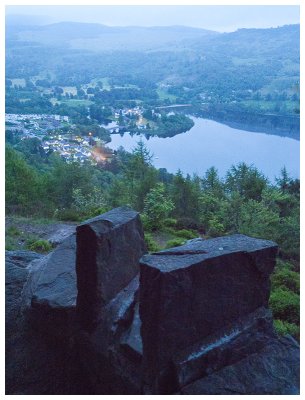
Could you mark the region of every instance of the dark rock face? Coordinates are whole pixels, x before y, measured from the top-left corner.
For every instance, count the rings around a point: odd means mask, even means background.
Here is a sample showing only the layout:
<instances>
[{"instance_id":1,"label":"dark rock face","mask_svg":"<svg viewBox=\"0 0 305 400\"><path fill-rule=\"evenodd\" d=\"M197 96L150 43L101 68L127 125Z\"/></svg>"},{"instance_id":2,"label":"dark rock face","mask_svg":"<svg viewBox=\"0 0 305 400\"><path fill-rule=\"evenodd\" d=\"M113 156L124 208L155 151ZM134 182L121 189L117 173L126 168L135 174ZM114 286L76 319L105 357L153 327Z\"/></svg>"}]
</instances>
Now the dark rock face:
<instances>
[{"instance_id":1,"label":"dark rock face","mask_svg":"<svg viewBox=\"0 0 305 400\"><path fill-rule=\"evenodd\" d=\"M270 291L270 283L269 276L275 266L275 257L277 253L277 246L274 242L250 238L243 235L231 235L233 236L201 241L190 242L186 245L145 256L141 260L140 285L140 315L142 322L143 357L144 378L152 393L161 392L162 381L169 381L170 365L178 349L183 349L218 331L223 327L232 323L261 307L267 307Z\"/></svg>"},{"instance_id":2,"label":"dark rock face","mask_svg":"<svg viewBox=\"0 0 305 400\"><path fill-rule=\"evenodd\" d=\"M272 315L271 311L263 307L261 307L254 312L238 320L196 343L196 344L177 352L173 359L174 375L176 386L172 389L176 390L204 376L210 375L228 365L234 364L249 355L262 350L270 340L274 340L276 336L273 327Z\"/></svg>"},{"instance_id":3,"label":"dark rock face","mask_svg":"<svg viewBox=\"0 0 305 400\"><path fill-rule=\"evenodd\" d=\"M295 395L299 394L300 380L299 370L300 360L300 350L298 345L290 336L282 338L270 339L260 351L251 354L238 362L224 368L183 388L180 393L184 395L192 394L209 395L246 395L265 395L269 394L280 395Z\"/></svg>"},{"instance_id":4,"label":"dark rock face","mask_svg":"<svg viewBox=\"0 0 305 400\"><path fill-rule=\"evenodd\" d=\"M145 249L142 225L137 213L127 208L119 208L82 224L50 254L44 257L32 252L6 252L6 394L13 394L196 394L299 394L299 345L290 337L278 338L274 331L272 317L268 304L270 288L269 276L274 267L277 247L273 242L236 235L209 240L195 239L183 246L144 256Z\"/></svg>"},{"instance_id":5,"label":"dark rock face","mask_svg":"<svg viewBox=\"0 0 305 400\"><path fill-rule=\"evenodd\" d=\"M23 299L21 294L23 286L28 278L30 265L41 263L46 258L38 253L23 251L8 251L6 255L6 349L6 359L5 388L6 394L25 394L30 395L37 394L81 394L83 389L80 380L75 378L79 375L77 356L66 342L56 346L50 344L44 328L43 332L36 329L39 323L32 326L21 310L24 306ZM43 314L39 320L41 326L46 326Z\"/></svg>"},{"instance_id":6,"label":"dark rock face","mask_svg":"<svg viewBox=\"0 0 305 400\"><path fill-rule=\"evenodd\" d=\"M54 246L57 246L62 243L65 239L73 234L75 234L76 230L76 226L72 225L65 225L63 223L59 230L52 234L48 237L49 242Z\"/></svg>"},{"instance_id":7,"label":"dark rock face","mask_svg":"<svg viewBox=\"0 0 305 400\"><path fill-rule=\"evenodd\" d=\"M91 332L85 331L81 331L79 336L77 345L79 349L83 372L90 383L90 387L94 394L141 394L141 379L142 343L140 333L140 324L138 310L138 299L139 277L138 274L115 298L102 308L101 318L95 329Z\"/></svg>"},{"instance_id":8,"label":"dark rock face","mask_svg":"<svg viewBox=\"0 0 305 400\"><path fill-rule=\"evenodd\" d=\"M28 276L28 271L26 268L31 261L35 260L39 260L44 257L37 253L28 251L6 251L5 256L5 297L6 319L6 337L9 338L14 332L14 328L16 324L16 319L20 313L21 301L21 293Z\"/></svg>"},{"instance_id":9,"label":"dark rock face","mask_svg":"<svg viewBox=\"0 0 305 400\"><path fill-rule=\"evenodd\" d=\"M76 282L75 260L76 246L76 237L74 233L61 243L57 248L42 259L32 263L29 268L29 277L23 291L23 309L28 315L34 325L38 322L37 328L59 337L63 336L70 336L75 326L75 315L77 291Z\"/></svg>"},{"instance_id":10,"label":"dark rock face","mask_svg":"<svg viewBox=\"0 0 305 400\"><path fill-rule=\"evenodd\" d=\"M121 207L110 211L100 216L84 222L77 227L77 258L76 262L78 295L77 300L77 310L82 326L86 329L93 329L101 317L101 308L110 302L139 272L139 258L145 253L145 246L142 226L138 213L126 207Z\"/></svg>"}]
</instances>

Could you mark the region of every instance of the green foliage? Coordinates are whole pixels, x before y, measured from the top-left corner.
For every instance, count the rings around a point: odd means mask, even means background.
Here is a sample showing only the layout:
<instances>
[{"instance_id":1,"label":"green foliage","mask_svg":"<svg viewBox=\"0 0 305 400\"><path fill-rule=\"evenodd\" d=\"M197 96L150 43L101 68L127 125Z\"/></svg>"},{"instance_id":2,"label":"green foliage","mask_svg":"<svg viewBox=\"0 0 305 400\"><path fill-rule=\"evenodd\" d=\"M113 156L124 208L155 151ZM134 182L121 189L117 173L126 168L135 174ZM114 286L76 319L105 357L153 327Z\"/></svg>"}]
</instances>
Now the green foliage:
<instances>
[{"instance_id":1,"label":"green foliage","mask_svg":"<svg viewBox=\"0 0 305 400\"><path fill-rule=\"evenodd\" d=\"M232 166L231 169L227 172L225 185L227 189L232 192L236 192L246 199L260 200L263 189L267 186L267 180L256 168L252 166L248 166L244 163L240 163L236 166Z\"/></svg>"},{"instance_id":2,"label":"green foliage","mask_svg":"<svg viewBox=\"0 0 305 400\"><path fill-rule=\"evenodd\" d=\"M209 237L216 237L223 236L225 233L225 228L223 224L221 223L217 217L218 216L214 216L208 221L208 225L209 227L207 233Z\"/></svg>"},{"instance_id":3,"label":"green foliage","mask_svg":"<svg viewBox=\"0 0 305 400\"><path fill-rule=\"evenodd\" d=\"M72 202L71 206L67 208L63 208L55 210L54 216L62 220L81 221L86 219L91 218L108 211L108 208L106 204L104 195L100 189L96 187L93 187L92 192L86 193L88 194L83 194L82 190L78 188L73 190L72 195Z\"/></svg>"},{"instance_id":4,"label":"green foliage","mask_svg":"<svg viewBox=\"0 0 305 400\"><path fill-rule=\"evenodd\" d=\"M242 204L240 213L239 224L239 232L247 235L269 239L275 238L280 227L280 218L278 213L274 212L266 207L263 203L250 199L249 201Z\"/></svg>"},{"instance_id":5,"label":"green foliage","mask_svg":"<svg viewBox=\"0 0 305 400\"><path fill-rule=\"evenodd\" d=\"M41 253L47 253L51 251L52 250L52 246L47 240L39 239L38 240L34 239L29 239L26 244L26 248L29 250Z\"/></svg>"},{"instance_id":6,"label":"green foliage","mask_svg":"<svg viewBox=\"0 0 305 400\"><path fill-rule=\"evenodd\" d=\"M156 131L152 131L154 135L158 135L160 137L171 137L182 132L186 132L191 129L194 125L193 120L186 116L182 114L176 114L167 116L165 113L160 120L157 121L158 127Z\"/></svg>"},{"instance_id":7,"label":"green foliage","mask_svg":"<svg viewBox=\"0 0 305 400\"><path fill-rule=\"evenodd\" d=\"M14 212L25 215L34 215L41 205L42 187L40 176L35 169L28 165L20 153L17 152L10 147L6 145L5 162L6 185L5 188L6 208L8 212Z\"/></svg>"},{"instance_id":8,"label":"green foliage","mask_svg":"<svg viewBox=\"0 0 305 400\"><path fill-rule=\"evenodd\" d=\"M284 289L287 289L295 293L299 294L300 292L300 276L297 272L291 271L287 269L283 269L279 271L276 271L272 276L272 284L274 288L281 287Z\"/></svg>"},{"instance_id":9,"label":"green foliage","mask_svg":"<svg viewBox=\"0 0 305 400\"><path fill-rule=\"evenodd\" d=\"M184 178L180 170L174 177L173 181L169 189L170 196L175 206L173 213L174 217L178 219L182 217L187 218L198 219L199 208L200 183L196 178L193 182L189 176Z\"/></svg>"},{"instance_id":10,"label":"green foliage","mask_svg":"<svg viewBox=\"0 0 305 400\"><path fill-rule=\"evenodd\" d=\"M73 196L72 209L76 211L79 216L84 219L93 217L107 211L105 199L103 194L101 190L94 186L92 192L88 193L85 196L80 189L73 189Z\"/></svg>"},{"instance_id":11,"label":"green foliage","mask_svg":"<svg viewBox=\"0 0 305 400\"><path fill-rule=\"evenodd\" d=\"M14 238L11 236L7 236L5 239L5 250L9 251L14 250L17 248L16 242Z\"/></svg>"},{"instance_id":12,"label":"green foliage","mask_svg":"<svg viewBox=\"0 0 305 400\"><path fill-rule=\"evenodd\" d=\"M192 239L198 237L198 236L197 232L185 229L181 229L183 230L177 230L173 232L175 235L176 236L183 239L188 239L186 240Z\"/></svg>"},{"instance_id":13,"label":"green foliage","mask_svg":"<svg viewBox=\"0 0 305 400\"><path fill-rule=\"evenodd\" d=\"M273 312L275 319L279 319L282 320L299 325L300 319L300 296L297 294L287 289L281 288L283 287L278 287L271 292L269 304Z\"/></svg>"},{"instance_id":14,"label":"green foliage","mask_svg":"<svg viewBox=\"0 0 305 400\"><path fill-rule=\"evenodd\" d=\"M172 228L176 227L177 223L177 220L173 218L165 218L163 221L163 226L166 227L170 227Z\"/></svg>"},{"instance_id":15,"label":"green foliage","mask_svg":"<svg viewBox=\"0 0 305 400\"><path fill-rule=\"evenodd\" d=\"M162 228L164 219L167 218L171 211L173 210L174 206L173 202L169 199L167 197L165 193L165 187L163 183L158 183L155 187L150 190L146 196L144 202L144 214L146 215L148 226L153 230L160 229Z\"/></svg>"},{"instance_id":16,"label":"green foliage","mask_svg":"<svg viewBox=\"0 0 305 400\"><path fill-rule=\"evenodd\" d=\"M6 235L8 236L12 236L15 237L21 235L21 233L18 228L14 226L10 226L6 231Z\"/></svg>"},{"instance_id":17,"label":"green foliage","mask_svg":"<svg viewBox=\"0 0 305 400\"><path fill-rule=\"evenodd\" d=\"M127 161L124 168L124 174L123 178L125 187L125 192L128 199L127 203L140 212L144 210L144 200L149 191L157 184L157 172L151 163L152 156L145 146L141 139L132 153L131 157Z\"/></svg>"},{"instance_id":18,"label":"green foliage","mask_svg":"<svg viewBox=\"0 0 305 400\"><path fill-rule=\"evenodd\" d=\"M145 233L144 236L145 241L147 248L149 252L156 252L160 250L160 248L157 243L153 238L151 234L149 233Z\"/></svg>"},{"instance_id":19,"label":"green foliage","mask_svg":"<svg viewBox=\"0 0 305 400\"><path fill-rule=\"evenodd\" d=\"M50 196L53 201L57 206L57 208L68 208L72 206L73 200L73 191L76 189L80 189L83 195L86 196L92 192L94 188L93 179L94 173L92 167L89 165L82 165L76 162L69 163L56 159L52 172L52 173L46 183L47 188Z\"/></svg>"},{"instance_id":20,"label":"green foliage","mask_svg":"<svg viewBox=\"0 0 305 400\"><path fill-rule=\"evenodd\" d=\"M298 340L300 340L300 327L297 325L293 323L289 323L289 322L277 319L275 320L274 321L274 326L277 333L281 336L287 335L288 334L294 337Z\"/></svg>"},{"instance_id":21,"label":"green foliage","mask_svg":"<svg viewBox=\"0 0 305 400\"><path fill-rule=\"evenodd\" d=\"M203 179L202 180L202 188L204 192L204 194L206 193L210 195L213 195L214 198L220 198L224 196L224 188L223 184L218 175L218 172L215 167L212 167L207 170Z\"/></svg>"},{"instance_id":22,"label":"green foliage","mask_svg":"<svg viewBox=\"0 0 305 400\"><path fill-rule=\"evenodd\" d=\"M169 240L166 244L165 248L170 248L179 246L183 245L186 241L185 239L181 238L176 238Z\"/></svg>"},{"instance_id":23,"label":"green foliage","mask_svg":"<svg viewBox=\"0 0 305 400\"><path fill-rule=\"evenodd\" d=\"M199 221L189 217L179 217L181 218L177 218L177 221L175 227L177 229L188 229L195 230L202 229L202 225L199 222Z\"/></svg>"},{"instance_id":24,"label":"green foliage","mask_svg":"<svg viewBox=\"0 0 305 400\"><path fill-rule=\"evenodd\" d=\"M299 260L300 254L300 217L298 209L295 209L293 215L286 218L282 218L281 221L280 229L277 233L275 240L277 241L280 246L281 252L285 257L290 257Z\"/></svg>"}]
</instances>

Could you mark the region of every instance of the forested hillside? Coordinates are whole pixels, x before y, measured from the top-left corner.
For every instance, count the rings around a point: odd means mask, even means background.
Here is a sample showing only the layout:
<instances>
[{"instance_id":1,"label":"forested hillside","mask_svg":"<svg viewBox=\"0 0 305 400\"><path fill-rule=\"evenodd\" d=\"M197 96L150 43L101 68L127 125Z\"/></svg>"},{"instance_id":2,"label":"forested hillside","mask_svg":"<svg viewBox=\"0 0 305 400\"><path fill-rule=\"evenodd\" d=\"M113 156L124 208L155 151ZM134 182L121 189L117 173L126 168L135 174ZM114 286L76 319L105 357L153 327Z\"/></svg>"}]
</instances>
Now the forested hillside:
<instances>
[{"instance_id":1,"label":"forested hillside","mask_svg":"<svg viewBox=\"0 0 305 400\"><path fill-rule=\"evenodd\" d=\"M273 287L271 302L279 332L289 332L298 337L299 313L299 180L290 178L284 168L279 176L276 185L271 185L265 177L254 167L242 163L231 168L223 180L219 178L216 168L212 167L201 176L185 177L179 172L175 175L169 174L164 170L154 168L151 163L151 157L144 144L140 142L131 155L121 149L107 166L100 168L89 164L67 163L54 154L48 157L42 156L37 147L28 148L21 153L9 145L6 149L6 210L8 215L14 215L70 221L81 221L121 205L127 204L140 212L145 229L148 248L152 251L166 247L177 246L194 237L215 237L237 232L251 236L274 240L280 245L280 251L277 268L273 278ZM15 233L11 229L8 233L7 248L13 245L12 237Z\"/></svg>"},{"instance_id":2,"label":"forested hillside","mask_svg":"<svg viewBox=\"0 0 305 400\"><path fill-rule=\"evenodd\" d=\"M83 99L80 90L86 90L85 85L91 85L94 79L99 78L104 84L102 90L111 90L123 86L128 91L132 86L138 90L137 100L143 101L143 92L145 98L149 97L151 106L175 103L191 103L197 110L212 111L219 108L228 112L237 110L255 113L269 113L281 115L299 115L299 24L269 29L242 29L232 33L217 33L200 29L181 27L147 28L127 27L123 28L109 27L97 24L62 23L50 25L17 27L8 23L6 39L6 60L7 100L9 107L19 99L18 107L21 113L29 98L36 101L41 98L41 109L54 109L54 97L48 89L74 87L70 92L78 99ZM91 101L96 99L89 96Z\"/></svg>"}]
</instances>

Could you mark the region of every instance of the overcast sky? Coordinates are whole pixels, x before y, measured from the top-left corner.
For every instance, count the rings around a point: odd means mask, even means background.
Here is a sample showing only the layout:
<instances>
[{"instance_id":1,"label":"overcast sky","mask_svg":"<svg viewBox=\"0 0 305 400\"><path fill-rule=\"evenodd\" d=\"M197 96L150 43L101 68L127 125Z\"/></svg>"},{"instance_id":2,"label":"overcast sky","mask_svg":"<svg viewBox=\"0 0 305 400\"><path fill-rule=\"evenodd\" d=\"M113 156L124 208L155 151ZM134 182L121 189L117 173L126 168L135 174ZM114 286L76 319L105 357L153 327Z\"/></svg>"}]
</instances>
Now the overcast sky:
<instances>
[{"instance_id":1,"label":"overcast sky","mask_svg":"<svg viewBox=\"0 0 305 400\"><path fill-rule=\"evenodd\" d=\"M39 16L45 16L40 20L46 23L65 21L94 22L114 26L126 26L130 25L139 26L158 26L181 25L196 27L224 32L233 31L240 28L260 28L281 26L287 24L294 24L300 22L299 6L207 6L209 5L195 6L176 5L170 6L99 6L59 6L6 6L6 14L17 14Z\"/></svg>"}]
</instances>

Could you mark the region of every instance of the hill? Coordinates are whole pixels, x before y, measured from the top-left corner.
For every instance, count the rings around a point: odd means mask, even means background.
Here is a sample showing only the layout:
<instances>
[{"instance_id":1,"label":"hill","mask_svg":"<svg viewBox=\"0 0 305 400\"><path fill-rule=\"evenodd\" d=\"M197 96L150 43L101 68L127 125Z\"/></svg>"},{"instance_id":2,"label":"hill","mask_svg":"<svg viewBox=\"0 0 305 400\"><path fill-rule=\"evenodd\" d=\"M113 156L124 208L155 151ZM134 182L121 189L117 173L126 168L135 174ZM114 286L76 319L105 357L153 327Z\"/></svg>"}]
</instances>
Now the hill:
<instances>
[{"instance_id":1,"label":"hill","mask_svg":"<svg viewBox=\"0 0 305 400\"><path fill-rule=\"evenodd\" d=\"M37 80L46 80L44 87L76 87L92 84L93 80L99 79L105 83L104 88L108 91L110 86L118 88L133 85L141 90L151 89L150 95L145 97L150 99L153 107L174 102L182 104L192 103L205 111L223 109L229 112L242 112L278 115L299 115L299 93L300 25L292 25L267 29L241 29L231 33L219 33L211 31L180 26L162 27L113 27L97 24L64 22L54 24L29 26L11 25L7 26L6 45L6 77L14 82L27 79L36 84ZM20 93L10 93L11 98L19 97ZM27 90L22 98L31 99ZM48 96L50 92L44 91L44 95ZM160 99L158 105L153 99Z\"/></svg>"},{"instance_id":2,"label":"hill","mask_svg":"<svg viewBox=\"0 0 305 400\"><path fill-rule=\"evenodd\" d=\"M35 42L44 45L48 45L64 47L67 46L74 49L83 49L95 51L134 50L142 51L163 50L178 50L185 49L185 41L190 40L195 40L210 36L218 36L218 32L181 26L159 27L138 27L134 26L126 27L112 27L100 24L92 23L64 22L39 26L22 26L21 30L17 25L10 26L9 34L7 38L10 39L16 29L17 33L14 37L17 41L28 42Z\"/></svg>"}]
</instances>

